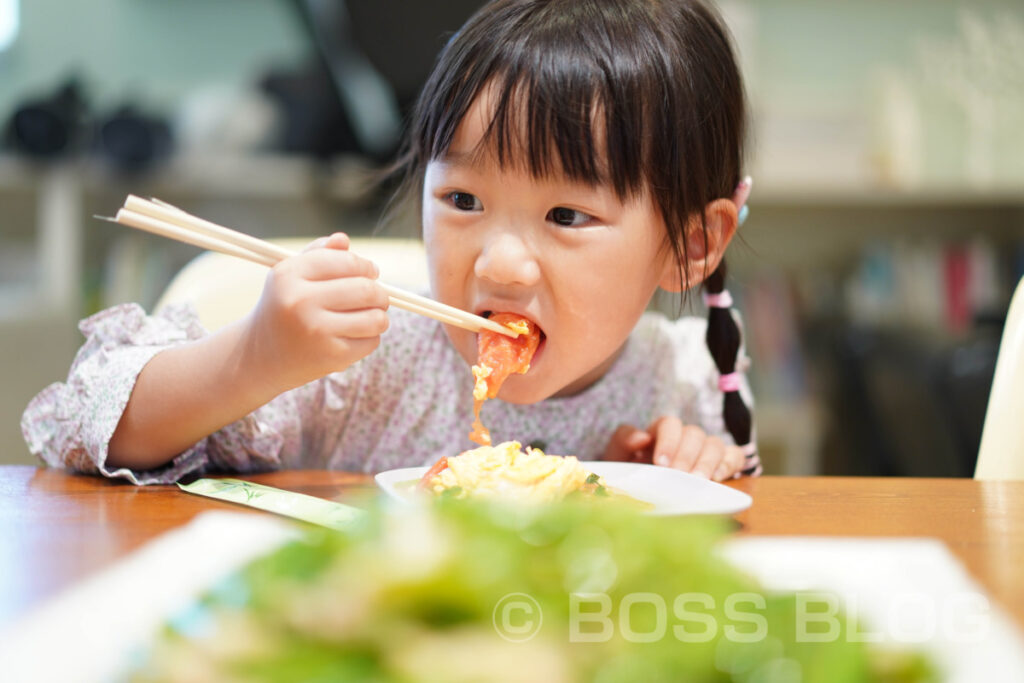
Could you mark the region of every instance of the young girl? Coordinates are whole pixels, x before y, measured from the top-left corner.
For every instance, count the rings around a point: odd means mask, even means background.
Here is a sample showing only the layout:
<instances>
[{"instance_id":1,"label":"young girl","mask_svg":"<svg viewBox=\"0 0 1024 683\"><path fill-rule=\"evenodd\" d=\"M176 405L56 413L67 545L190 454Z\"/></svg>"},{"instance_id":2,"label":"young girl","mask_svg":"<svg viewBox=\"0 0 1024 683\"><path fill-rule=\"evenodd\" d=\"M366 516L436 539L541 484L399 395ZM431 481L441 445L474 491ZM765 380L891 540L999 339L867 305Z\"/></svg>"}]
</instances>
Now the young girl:
<instances>
[{"instance_id":1,"label":"young girl","mask_svg":"<svg viewBox=\"0 0 1024 683\"><path fill-rule=\"evenodd\" d=\"M726 29L715 12L697 0L498 0L483 7L446 45L417 105L403 162L407 191L419 200L433 294L438 300L475 313L509 312L527 316L541 328L542 340L526 374L512 376L483 411L495 441L516 440L559 454L648 461L718 479L759 472L743 378L736 372L741 340L723 284L723 256L750 184L740 182L745 110L742 84ZM171 482L189 473L211 470L250 471L294 467L375 471L427 463L468 448L477 335L389 307L374 265L347 250L348 238L339 232L272 268L258 306L240 322L208 336L187 307L171 307L148 318L137 305L116 306L82 322L85 341L66 382L51 385L30 403L21 423L29 447L49 463L145 483ZM643 311L657 288L680 292L706 280L710 318L673 321Z\"/></svg>"}]
</instances>

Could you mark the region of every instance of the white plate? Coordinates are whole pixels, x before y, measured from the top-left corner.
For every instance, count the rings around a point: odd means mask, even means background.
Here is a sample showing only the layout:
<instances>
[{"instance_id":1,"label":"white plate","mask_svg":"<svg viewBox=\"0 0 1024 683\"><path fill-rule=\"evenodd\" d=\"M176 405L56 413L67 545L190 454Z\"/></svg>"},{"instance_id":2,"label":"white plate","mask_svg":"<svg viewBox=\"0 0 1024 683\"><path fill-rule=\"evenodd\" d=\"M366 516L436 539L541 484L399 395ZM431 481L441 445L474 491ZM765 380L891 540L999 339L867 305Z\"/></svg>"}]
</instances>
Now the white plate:
<instances>
[{"instance_id":1,"label":"white plate","mask_svg":"<svg viewBox=\"0 0 1024 683\"><path fill-rule=\"evenodd\" d=\"M620 462L584 461L583 465L588 470L604 478L611 487L619 490L638 500L650 503L655 507L647 512L654 515L713 514L733 514L748 508L752 502L751 497L745 493L683 471L650 465ZM419 480L429 468L424 466L391 470L376 474L375 480L379 487L392 497L404 502L411 502L411 490L399 488L400 484Z\"/></svg>"}]
</instances>

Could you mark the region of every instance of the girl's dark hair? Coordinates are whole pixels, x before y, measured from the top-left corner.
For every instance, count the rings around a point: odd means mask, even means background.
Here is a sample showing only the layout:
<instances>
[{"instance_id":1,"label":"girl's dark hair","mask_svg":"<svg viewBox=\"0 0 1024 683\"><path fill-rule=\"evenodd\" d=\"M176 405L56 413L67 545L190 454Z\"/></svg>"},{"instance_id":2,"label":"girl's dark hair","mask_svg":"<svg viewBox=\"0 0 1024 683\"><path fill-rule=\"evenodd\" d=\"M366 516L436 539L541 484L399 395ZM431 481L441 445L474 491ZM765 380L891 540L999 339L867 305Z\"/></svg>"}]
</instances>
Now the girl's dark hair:
<instances>
[{"instance_id":1,"label":"girl's dark hair","mask_svg":"<svg viewBox=\"0 0 1024 683\"><path fill-rule=\"evenodd\" d=\"M609 185L624 200L648 194L665 221L667 247L674 252L685 289L710 275L689 273L686 231L698 223L705 232L704 207L715 199L731 197L740 179L746 123L744 90L727 29L714 8L699 0L497 0L484 6L454 35L442 51L414 109L405 149L397 167L404 175L404 196L418 199L427 163L445 155L466 112L486 88L493 88L495 109L481 145L494 154L498 162L524 168L539 178L559 172L580 183ZM739 330L726 309L724 317L710 310L708 340L721 374L734 372ZM733 400L726 396L726 424L738 444L750 442L750 415L737 393ZM719 339L730 339L728 347L715 348ZM711 328L733 326L723 335Z\"/></svg>"}]
</instances>

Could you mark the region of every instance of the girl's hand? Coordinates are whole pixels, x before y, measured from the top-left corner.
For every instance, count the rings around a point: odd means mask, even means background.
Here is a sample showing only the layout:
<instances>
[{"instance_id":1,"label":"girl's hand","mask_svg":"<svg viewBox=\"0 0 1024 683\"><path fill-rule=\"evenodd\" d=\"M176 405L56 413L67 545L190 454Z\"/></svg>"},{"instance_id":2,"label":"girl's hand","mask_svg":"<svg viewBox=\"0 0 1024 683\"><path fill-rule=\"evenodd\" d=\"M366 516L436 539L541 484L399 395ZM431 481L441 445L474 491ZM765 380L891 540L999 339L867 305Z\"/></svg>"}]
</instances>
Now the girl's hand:
<instances>
[{"instance_id":1,"label":"girl's hand","mask_svg":"<svg viewBox=\"0 0 1024 683\"><path fill-rule=\"evenodd\" d=\"M718 481L730 478L742 469L745 458L741 448L728 445L717 437L709 436L699 427L683 424L678 418L665 416L657 419L645 431L630 425L621 425L613 435L606 449L603 459L647 463L675 468Z\"/></svg>"},{"instance_id":2,"label":"girl's hand","mask_svg":"<svg viewBox=\"0 0 1024 683\"><path fill-rule=\"evenodd\" d=\"M254 371L266 372L268 381L282 392L348 367L377 348L381 334L388 328L388 296L377 283L378 269L373 263L348 251L349 239L344 233L335 233L329 237L316 240L301 252L276 264L268 275L260 301L248 319L247 340L248 362Z\"/></svg>"}]
</instances>

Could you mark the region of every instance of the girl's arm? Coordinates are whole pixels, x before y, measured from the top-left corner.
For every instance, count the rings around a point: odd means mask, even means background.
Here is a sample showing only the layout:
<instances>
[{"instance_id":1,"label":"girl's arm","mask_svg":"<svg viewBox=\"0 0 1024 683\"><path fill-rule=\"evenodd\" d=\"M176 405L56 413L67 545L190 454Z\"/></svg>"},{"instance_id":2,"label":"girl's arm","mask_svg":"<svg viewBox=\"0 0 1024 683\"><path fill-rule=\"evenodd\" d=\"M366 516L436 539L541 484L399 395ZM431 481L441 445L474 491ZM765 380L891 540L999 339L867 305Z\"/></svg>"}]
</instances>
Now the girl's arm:
<instances>
[{"instance_id":1,"label":"girl's arm","mask_svg":"<svg viewBox=\"0 0 1024 683\"><path fill-rule=\"evenodd\" d=\"M243 417L279 394L260 371L250 367L254 355L247 319L229 326L210 336L157 353L141 371L121 418L109 442L106 463L111 467L125 467L135 470L151 470L166 464L177 455L206 436Z\"/></svg>"},{"instance_id":2,"label":"girl's arm","mask_svg":"<svg viewBox=\"0 0 1024 683\"><path fill-rule=\"evenodd\" d=\"M140 373L123 414L109 442L107 464L141 470L162 466L199 440L255 410L276 395L348 366L375 350L387 325L387 296L376 282L377 270L373 264L348 252L348 236L337 234L314 243L312 247L272 268L259 303L248 317L206 338L163 351L152 358Z\"/></svg>"}]
</instances>

